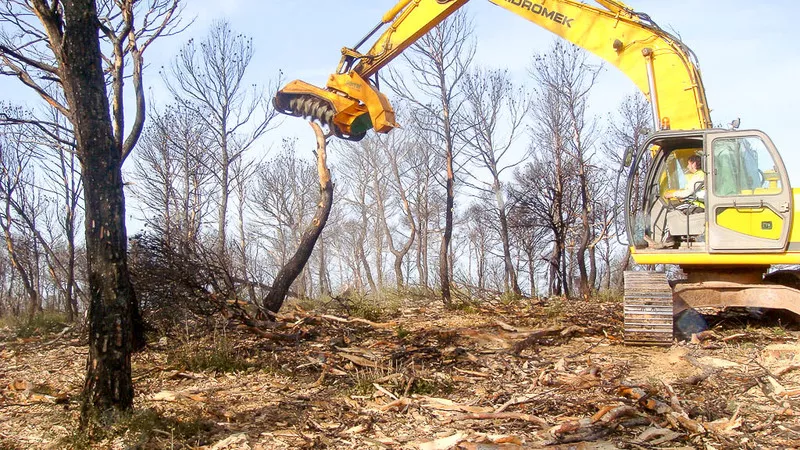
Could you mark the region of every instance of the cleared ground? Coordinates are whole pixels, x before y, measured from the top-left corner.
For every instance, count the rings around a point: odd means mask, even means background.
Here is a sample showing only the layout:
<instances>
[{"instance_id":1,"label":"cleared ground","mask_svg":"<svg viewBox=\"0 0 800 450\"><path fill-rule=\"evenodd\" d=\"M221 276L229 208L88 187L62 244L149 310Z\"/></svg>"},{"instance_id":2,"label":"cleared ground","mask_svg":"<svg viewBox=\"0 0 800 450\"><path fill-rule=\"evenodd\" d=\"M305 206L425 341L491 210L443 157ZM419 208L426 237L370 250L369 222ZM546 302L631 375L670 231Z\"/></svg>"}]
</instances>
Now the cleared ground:
<instances>
[{"instance_id":1,"label":"cleared ground","mask_svg":"<svg viewBox=\"0 0 800 450\"><path fill-rule=\"evenodd\" d=\"M467 449L560 448L800 448L800 332L797 325L728 312L705 317L712 330L664 349L622 346L621 304L614 302L550 300L537 304L524 301L443 310L436 299L403 298L370 310L333 308L313 312L287 304L276 328L256 331L225 322L187 325L183 331L153 337L149 349L135 357L136 410L112 428L93 429L91 436L76 430L87 349L85 340L71 330L19 339L12 328L0 329L0 448L17 449L59 448L197 448L218 449L328 448Z\"/></svg>"}]
</instances>

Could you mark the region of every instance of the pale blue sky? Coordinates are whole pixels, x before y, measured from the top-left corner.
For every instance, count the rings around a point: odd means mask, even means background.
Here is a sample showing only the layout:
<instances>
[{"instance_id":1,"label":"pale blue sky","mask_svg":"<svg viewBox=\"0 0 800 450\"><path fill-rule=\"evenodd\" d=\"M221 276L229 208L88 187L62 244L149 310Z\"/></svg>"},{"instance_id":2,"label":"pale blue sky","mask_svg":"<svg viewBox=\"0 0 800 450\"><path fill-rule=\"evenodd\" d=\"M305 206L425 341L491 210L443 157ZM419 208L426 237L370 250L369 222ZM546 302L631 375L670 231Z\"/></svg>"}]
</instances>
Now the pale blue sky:
<instances>
[{"instance_id":1,"label":"pale blue sky","mask_svg":"<svg viewBox=\"0 0 800 450\"><path fill-rule=\"evenodd\" d=\"M631 7L648 14L663 27L679 35L697 53L715 124L723 124L741 116L743 128L759 128L771 136L783 156L793 182L800 185L800 157L792 136L800 92L795 80L800 68L800 50L791 38L800 8L800 3L786 0L769 2L680 0L666 2L655 0L630 0ZM351 46L377 23L381 14L395 4L395 0L259 0L195 0L186 2L185 16L198 18L184 34L158 41L146 56L148 64L147 83L158 102L166 99L158 71L190 37L203 38L214 18L226 18L238 32L254 37L255 56L249 72L250 83L273 80L280 69L287 80L298 78L321 86L336 66L342 46ZM464 8L473 16L478 43L478 63L489 66L508 68L523 82L532 53L547 50L555 36L517 16L484 0L473 0ZM602 115L615 110L624 96L635 91L634 85L609 65L601 78L592 101L595 114ZM280 128L264 141L279 142L281 136L290 135L300 137L300 150L310 149L313 144L310 128L300 119L286 118ZM26 98L24 89L14 80L0 80L1 98L21 102Z\"/></svg>"}]
</instances>

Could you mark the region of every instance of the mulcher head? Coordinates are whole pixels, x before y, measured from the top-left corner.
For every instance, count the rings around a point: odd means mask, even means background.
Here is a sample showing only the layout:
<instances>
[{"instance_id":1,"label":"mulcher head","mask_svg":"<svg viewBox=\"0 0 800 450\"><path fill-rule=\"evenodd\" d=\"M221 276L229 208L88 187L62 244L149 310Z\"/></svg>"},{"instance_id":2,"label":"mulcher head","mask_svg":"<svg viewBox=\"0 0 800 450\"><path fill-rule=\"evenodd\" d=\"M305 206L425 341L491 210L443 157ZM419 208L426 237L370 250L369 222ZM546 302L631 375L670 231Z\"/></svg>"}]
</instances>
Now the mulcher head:
<instances>
[{"instance_id":1,"label":"mulcher head","mask_svg":"<svg viewBox=\"0 0 800 450\"><path fill-rule=\"evenodd\" d=\"M333 134L343 139L357 141L363 138L368 130L373 128L379 132L385 133L398 126L394 121L394 113L385 96L354 72L346 74L335 74L330 77L327 87L323 89L298 80L289 83L277 93L273 100L273 104L278 111L285 114L309 119L328 127Z\"/></svg>"}]
</instances>

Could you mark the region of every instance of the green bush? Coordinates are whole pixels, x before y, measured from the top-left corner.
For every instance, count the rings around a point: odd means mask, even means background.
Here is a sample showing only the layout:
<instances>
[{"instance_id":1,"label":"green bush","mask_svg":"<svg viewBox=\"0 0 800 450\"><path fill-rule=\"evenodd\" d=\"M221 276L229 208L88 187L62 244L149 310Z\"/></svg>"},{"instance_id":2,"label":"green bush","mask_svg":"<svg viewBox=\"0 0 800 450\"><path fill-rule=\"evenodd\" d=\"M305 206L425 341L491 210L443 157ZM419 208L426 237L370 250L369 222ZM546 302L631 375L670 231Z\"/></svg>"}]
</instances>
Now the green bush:
<instances>
[{"instance_id":1,"label":"green bush","mask_svg":"<svg viewBox=\"0 0 800 450\"><path fill-rule=\"evenodd\" d=\"M602 290L595 294L591 299L599 303L621 303L623 300L623 295L621 292L614 290Z\"/></svg>"},{"instance_id":2,"label":"green bush","mask_svg":"<svg viewBox=\"0 0 800 450\"><path fill-rule=\"evenodd\" d=\"M567 306L566 302L563 298L559 297L555 297L548 299L544 308L545 315L550 319L555 319L561 317L566 311Z\"/></svg>"}]
</instances>

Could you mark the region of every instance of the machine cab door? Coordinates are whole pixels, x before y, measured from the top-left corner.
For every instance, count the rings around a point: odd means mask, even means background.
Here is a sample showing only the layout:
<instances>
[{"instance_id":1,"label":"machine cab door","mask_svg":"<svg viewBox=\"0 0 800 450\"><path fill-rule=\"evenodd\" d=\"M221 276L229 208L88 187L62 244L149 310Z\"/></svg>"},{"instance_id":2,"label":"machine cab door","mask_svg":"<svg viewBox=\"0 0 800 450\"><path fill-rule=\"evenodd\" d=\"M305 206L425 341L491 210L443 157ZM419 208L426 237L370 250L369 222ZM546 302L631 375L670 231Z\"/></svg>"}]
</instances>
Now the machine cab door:
<instances>
[{"instance_id":1,"label":"machine cab door","mask_svg":"<svg viewBox=\"0 0 800 450\"><path fill-rule=\"evenodd\" d=\"M706 153L711 176L707 180L708 245L711 253L737 252L756 253L786 249L792 221L792 196L787 173L781 159L769 137L758 131L744 130L732 132L708 133L706 143Z\"/></svg>"}]
</instances>

